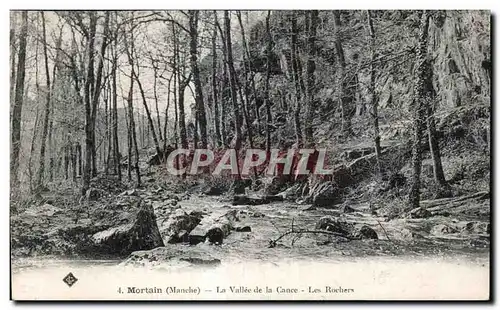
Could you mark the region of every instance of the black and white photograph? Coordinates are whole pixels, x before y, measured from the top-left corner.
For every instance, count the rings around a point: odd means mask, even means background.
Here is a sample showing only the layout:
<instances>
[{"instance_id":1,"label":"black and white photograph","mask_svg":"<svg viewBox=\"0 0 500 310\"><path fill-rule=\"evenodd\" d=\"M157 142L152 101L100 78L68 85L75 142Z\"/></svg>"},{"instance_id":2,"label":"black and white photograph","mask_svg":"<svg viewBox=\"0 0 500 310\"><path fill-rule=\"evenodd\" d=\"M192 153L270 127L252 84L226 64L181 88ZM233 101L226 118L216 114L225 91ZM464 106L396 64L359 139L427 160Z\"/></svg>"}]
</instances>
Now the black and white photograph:
<instances>
[{"instance_id":1,"label":"black and white photograph","mask_svg":"<svg viewBox=\"0 0 500 310\"><path fill-rule=\"evenodd\" d=\"M359 10L235 10L160 10L60 10L55 7L51 10L11 10L9 39L10 117L10 299L17 301L50 300L149 300L153 301L232 300L343 300L390 301L491 300L490 252L492 185L492 12L488 10Z\"/></svg>"}]
</instances>

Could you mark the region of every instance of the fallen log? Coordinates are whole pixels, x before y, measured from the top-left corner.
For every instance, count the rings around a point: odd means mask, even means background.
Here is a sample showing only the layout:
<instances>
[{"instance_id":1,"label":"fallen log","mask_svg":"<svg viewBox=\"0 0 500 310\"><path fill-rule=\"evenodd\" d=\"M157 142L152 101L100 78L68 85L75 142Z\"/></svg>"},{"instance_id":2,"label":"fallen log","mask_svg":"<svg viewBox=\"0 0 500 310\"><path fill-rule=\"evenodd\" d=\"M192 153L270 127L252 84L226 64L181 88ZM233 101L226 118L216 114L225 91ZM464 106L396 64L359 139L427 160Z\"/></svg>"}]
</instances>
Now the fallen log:
<instances>
[{"instance_id":1,"label":"fallen log","mask_svg":"<svg viewBox=\"0 0 500 310\"><path fill-rule=\"evenodd\" d=\"M217 244L222 244L224 239L230 234L234 227L234 222L240 221L239 220L236 214L238 210L231 210L227 212L222 214L213 214L212 216L202 219L199 225L194 228L189 234L189 243L194 245L203 242L208 239L209 242Z\"/></svg>"},{"instance_id":2,"label":"fallen log","mask_svg":"<svg viewBox=\"0 0 500 310\"><path fill-rule=\"evenodd\" d=\"M424 200L419 203L428 210L432 212L438 211L442 209L446 209L450 208L455 207L464 203L468 200L480 200L485 199L490 197L490 193L486 191L481 191L483 192L478 192L470 195L457 197L448 198L444 198L432 200Z\"/></svg>"}]
</instances>

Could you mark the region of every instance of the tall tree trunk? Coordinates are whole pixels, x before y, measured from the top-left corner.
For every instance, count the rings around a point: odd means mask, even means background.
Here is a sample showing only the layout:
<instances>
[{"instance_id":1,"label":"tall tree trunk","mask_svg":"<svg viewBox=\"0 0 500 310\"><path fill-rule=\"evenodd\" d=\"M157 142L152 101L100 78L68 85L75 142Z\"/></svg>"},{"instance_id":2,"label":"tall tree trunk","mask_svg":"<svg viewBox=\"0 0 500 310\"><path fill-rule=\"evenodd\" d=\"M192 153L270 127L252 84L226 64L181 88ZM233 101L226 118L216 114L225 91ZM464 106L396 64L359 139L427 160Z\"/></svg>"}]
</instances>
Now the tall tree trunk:
<instances>
[{"instance_id":1,"label":"tall tree trunk","mask_svg":"<svg viewBox=\"0 0 500 310\"><path fill-rule=\"evenodd\" d=\"M173 36L174 40L174 62L173 66L177 72L178 99L177 106L178 104L179 127L179 131L181 146L183 149L187 149L188 147L187 135L185 117L184 101L184 97L185 89L189 83L190 78L186 79L183 78L181 73L180 66L180 52L176 26L172 25Z\"/></svg>"},{"instance_id":2,"label":"tall tree trunk","mask_svg":"<svg viewBox=\"0 0 500 310\"><path fill-rule=\"evenodd\" d=\"M101 87L103 76L104 61L104 57L106 50L108 42L109 23L110 15L110 11L106 11L105 14L104 29L102 41L100 48L99 56L99 60L95 82L93 90L92 98L91 121L91 141L92 145L91 149L92 163L92 176L97 176L96 153L96 146L95 127L97 115L100 94L102 87Z\"/></svg>"},{"instance_id":3,"label":"tall tree trunk","mask_svg":"<svg viewBox=\"0 0 500 310\"><path fill-rule=\"evenodd\" d=\"M429 19L429 15L427 11L422 11L418 43L418 47L416 53L416 77L414 98L413 103L414 107L413 134L412 163L413 170L412 181L409 197L409 204L411 208L418 208L420 203L420 182L422 163L422 152L423 128L427 109L428 91L425 81L426 75L429 71L429 64L427 60L428 35Z\"/></svg>"},{"instance_id":4,"label":"tall tree trunk","mask_svg":"<svg viewBox=\"0 0 500 310\"><path fill-rule=\"evenodd\" d=\"M219 107L217 87L217 51L216 47L217 37L217 26L218 20L217 13L218 12L214 11L214 25L212 37L212 76L211 74L212 82L212 94L214 114L213 120L214 124L215 132L215 145L220 148L221 145L221 136L219 118Z\"/></svg>"},{"instance_id":5,"label":"tall tree trunk","mask_svg":"<svg viewBox=\"0 0 500 310\"><path fill-rule=\"evenodd\" d=\"M178 87L178 101L179 123L181 147L186 150L188 147L187 133L185 119L184 99L185 97L185 90L188 84L186 81L178 81L179 86Z\"/></svg>"},{"instance_id":6,"label":"tall tree trunk","mask_svg":"<svg viewBox=\"0 0 500 310\"><path fill-rule=\"evenodd\" d=\"M253 137L253 132L252 123L250 118L249 107L250 102L249 98L248 75L247 63L246 58L244 50L242 54L243 68L243 78L244 82L242 88L241 84L237 78L236 79L238 86L240 97L243 104L243 112L245 123L247 130L248 139L251 150L254 148ZM241 11L236 11L237 15L241 31L242 29L242 37L244 34L243 26L241 20ZM255 176L257 176L256 167L254 167ZM244 98L242 95L242 90L244 93Z\"/></svg>"},{"instance_id":7,"label":"tall tree trunk","mask_svg":"<svg viewBox=\"0 0 500 310\"><path fill-rule=\"evenodd\" d=\"M64 172L65 172L64 176L66 180L69 178L69 165L70 161L69 150L69 142L67 139L66 142L62 149L63 153L64 163Z\"/></svg>"},{"instance_id":8,"label":"tall tree trunk","mask_svg":"<svg viewBox=\"0 0 500 310\"><path fill-rule=\"evenodd\" d=\"M199 11L195 10L191 10L189 13L190 18L189 22L190 30L189 28L190 36L190 56L191 68L193 76L193 79L195 86L196 118L198 121L200 132L201 147L206 150L207 146L207 123L203 97L202 86L200 78L200 74L198 64L198 54L197 50L198 44L198 17Z\"/></svg>"},{"instance_id":9,"label":"tall tree trunk","mask_svg":"<svg viewBox=\"0 0 500 310\"><path fill-rule=\"evenodd\" d=\"M139 87L139 88L141 95L143 104L146 114L149 127L151 131L156 150L157 154L161 154L161 150L159 142L157 137L155 128L151 113L149 109L144 90L140 81L138 74L134 71L134 77ZM149 142L149 134L147 138ZM143 128L143 132L144 134L144 130Z\"/></svg>"},{"instance_id":10,"label":"tall tree trunk","mask_svg":"<svg viewBox=\"0 0 500 310\"><path fill-rule=\"evenodd\" d=\"M178 112L177 91L177 83L178 79L177 77L178 73L175 69L175 67L174 66L173 74L172 76L174 84L173 85L174 90L173 91L174 114L174 143L175 149L178 149L179 145L179 116ZM179 156L176 156L176 166L178 169L180 165L180 161ZM175 61L175 55L174 57L174 63Z\"/></svg>"},{"instance_id":11,"label":"tall tree trunk","mask_svg":"<svg viewBox=\"0 0 500 310\"><path fill-rule=\"evenodd\" d=\"M15 87L16 81L16 57L17 53L16 48L16 21L17 13L12 11L10 13L10 49L11 65L10 63L11 69L10 67L11 72L10 79L10 100L11 104L13 104Z\"/></svg>"},{"instance_id":12,"label":"tall tree trunk","mask_svg":"<svg viewBox=\"0 0 500 310\"><path fill-rule=\"evenodd\" d=\"M107 150L108 154L106 159L108 167L112 169L112 174L116 175L117 171L114 169L115 167L113 163L114 154L113 147L114 142L113 135L113 110L112 95L113 97L111 83L111 79L110 77L107 84L108 94L108 100L109 104L108 107L108 117L107 138L107 142L108 146ZM111 75L111 71L108 65L109 76Z\"/></svg>"},{"instance_id":13,"label":"tall tree trunk","mask_svg":"<svg viewBox=\"0 0 500 310\"><path fill-rule=\"evenodd\" d=\"M226 90L229 84L229 80L228 75L229 75L227 55L227 44L226 37L223 30L216 18L215 23L219 30L219 33L221 37L222 43L223 60L222 64L223 74L220 93L221 95L221 117L220 121L221 125L221 136L222 142L225 147L228 147L228 140L226 126L226 119L227 113L226 108L226 102L228 98Z\"/></svg>"},{"instance_id":14,"label":"tall tree trunk","mask_svg":"<svg viewBox=\"0 0 500 310\"><path fill-rule=\"evenodd\" d=\"M35 192L37 190L36 185L34 185L32 181L33 171L33 163L35 146L38 128L39 122L39 109L37 106L36 110L35 121L34 126L32 132L32 138L30 148L30 154L28 166L30 175L30 189L31 193Z\"/></svg>"},{"instance_id":15,"label":"tall tree trunk","mask_svg":"<svg viewBox=\"0 0 500 310\"><path fill-rule=\"evenodd\" d=\"M19 41L19 46L18 61L17 65L15 94L14 101L14 105L12 113L11 149L12 149L10 173L11 175L11 190L17 193L19 181L18 177L19 158L21 143L21 120L24 94L25 72L26 50L27 41L28 12L23 10L22 15L22 23Z\"/></svg>"},{"instance_id":16,"label":"tall tree trunk","mask_svg":"<svg viewBox=\"0 0 500 310\"><path fill-rule=\"evenodd\" d=\"M87 38L87 59L88 63L84 89L85 113L85 162L83 179L82 194L86 193L90 186L90 180L92 172L92 165L93 155L95 152L93 143L92 120L92 95L91 93L94 80L94 46L97 23L97 19L96 12L90 10L89 15L90 19L89 34Z\"/></svg>"},{"instance_id":17,"label":"tall tree trunk","mask_svg":"<svg viewBox=\"0 0 500 310\"><path fill-rule=\"evenodd\" d=\"M139 166L139 153L137 141L135 119L134 115L133 100L133 95L134 77L136 77L134 66L134 40L133 25L131 25L130 38L130 42L125 38L125 47L128 58L128 62L131 68L130 79L130 84L129 91L127 99L128 104L129 126L131 143L133 147L135 160L134 165L134 169L136 173L137 187L141 187L141 178ZM131 160L131 157L129 157L129 164Z\"/></svg>"},{"instance_id":18,"label":"tall tree trunk","mask_svg":"<svg viewBox=\"0 0 500 310\"><path fill-rule=\"evenodd\" d=\"M41 191L42 185L42 179L44 174L45 166L45 157L46 141L49 124L50 107L51 91L51 86L49 70L48 55L47 49L46 30L46 26L44 12L40 12L42 23L42 38L44 57L46 81L46 93L44 113L45 113L42 128L42 138L40 148L39 167L36 180L36 189Z\"/></svg>"},{"instance_id":19,"label":"tall tree trunk","mask_svg":"<svg viewBox=\"0 0 500 310\"><path fill-rule=\"evenodd\" d=\"M113 60L111 76L112 80L112 103L113 107L112 112L112 134L113 138L114 170L118 176L118 180L121 181L122 177L121 165L120 164L121 159L119 147L118 128L118 100L117 75L118 55L116 39L116 34L115 36L113 54Z\"/></svg>"},{"instance_id":20,"label":"tall tree trunk","mask_svg":"<svg viewBox=\"0 0 500 310\"><path fill-rule=\"evenodd\" d=\"M57 155L54 151L56 148L53 137L55 134L54 125L53 127L54 121L54 117L49 116L48 135L47 139L48 149L50 151L49 166L49 180L53 182L53 177L55 170L55 163ZM52 86L51 93L54 93L55 82L56 78L56 73L60 70L59 67L60 66L59 61L61 53L60 49L62 42L63 29L61 27L58 40L56 44L56 60L53 67L52 76ZM80 102L79 106L83 106L81 99L81 95L78 91L77 95ZM54 109L52 107L48 110L51 116L54 112Z\"/></svg>"},{"instance_id":21,"label":"tall tree trunk","mask_svg":"<svg viewBox=\"0 0 500 310\"><path fill-rule=\"evenodd\" d=\"M446 181L443 169L441 158L439 143L436 128L434 116L434 108L429 105L428 109L427 119L427 123L429 143L431 154L433 162L433 169L435 182L441 187L441 189L448 189L448 184Z\"/></svg>"},{"instance_id":22,"label":"tall tree trunk","mask_svg":"<svg viewBox=\"0 0 500 310\"><path fill-rule=\"evenodd\" d=\"M133 148L135 161L134 164L134 169L136 173L137 187L141 187L141 178L139 168L139 154L137 140L136 129L133 106L133 87L134 81L133 77L134 73L133 63L131 61L130 64L132 66L131 73L130 86L128 96L127 98L128 106L129 124L131 145ZM131 162L131 157L129 157L129 162Z\"/></svg>"},{"instance_id":23,"label":"tall tree trunk","mask_svg":"<svg viewBox=\"0 0 500 310\"><path fill-rule=\"evenodd\" d=\"M170 106L171 83L172 79L175 79L174 74L173 72L172 74L168 81L167 88L167 101L165 111L165 119L163 131L163 138L164 136L163 144L164 160L166 160L167 154L166 155L167 147L167 135L168 117Z\"/></svg>"},{"instance_id":24,"label":"tall tree trunk","mask_svg":"<svg viewBox=\"0 0 500 310\"><path fill-rule=\"evenodd\" d=\"M242 137L241 130L241 120L237 98L236 73L234 67L232 48L231 37L231 22L228 10L224 11L225 30L226 32L225 38L226 40L227 58L228 65L229 71L229 78L231 93L231 98L233 106L234 119L235 129L235 142L234 147L238 153L241 147L241 141Z\"/></svg>"},{"instance_id":25,"label":"tall tree trunk","mask_svg":"<svg viewBox=\"0 0 500 310\"><path fill-rule=\"evenodd\" d=\"M291 20L291 57L292 65L295 96L294 119L294 123L296 138L296 142L299 147L302 143L302 134L300 117L301 113L302 98L301 94L304 87L300 85L303 84L299 70L300 64L300 60L298 56L297 47L298 42L297 41L298 30L297 27L297 14L293 10Z\"/></svg>"},{"instance_id":26,"label":"tall tree trunk","mask_svg":"<svg viewBox=\"0 0 500 310\"><path fill-rule=\"evenodd\" d=\"M371 12L367 10L367 15L368 27L370 39L370 78L369 91L371 100L372 112L373 123L374 129L374 133L373 137L378 171L379 175L381 172L381 164L380 160L381 156L380 133L379 125L378 106L378 97L376 93L375 84L376 80L375 57L375 52L376 48L375 43L375 35L372 18L371 17Z\"/></svg>"},{"instance_id":27,"label":"tall tree trunk","mask_svg":"<svg viewBox=\"0 0 500 310\"><path fill-rule=\"evenodd\" d=\"M137 117L137 122L139 125L140 148L144 148L145 144L145 135L144 122L144 118L142 114L138 110Z\"/></svg>"},{"instance_id":28,"label":"tall tree trunk","mask_svg":"<svg viewBox=\"0 0 500 310\"><path fill-rule=\"evenodd\" d=\"M266 151L269 155L271 147L271 131L270 127L272 122L271 106L270 101L269 87L270 73L270 68L271 62L270 62L272 46L272 39L270 29L270 17L271 11L268 11L265 22L266 28L266 41L267 39L266 47L266 71L264 91L265 95L264 96L266 112Z\"/></svg>"},{"instance_id":29,"label":"tall tree trunk","mask_svg":"<svg viewBox=\"0 0 500 310\"><path fill-rule=\"evenodd\" d=\"M333 11L334 20L335 48L338 64L338 93L340 97L342 120L342 128L341 130L344 136L347 137L352 134L352 126L351 119L354 115L355 112L353 88L349 80L349 73L346 68L347 67L344 52L340 35L340 29L341 25L340 16L340 11Z\"/></svg>"},{"instance_id":30,"label":"tall tree trunk","mask_svg":"<svg viewBox=\"0 0 500 310\"><path fill-rule=\"evenodd\" d=\"M74 50L70 57L71 69L72 76L74 84L74 87L78 102L78 106L85 106L84 100L81 95L79 83L79 80L75 58L76 58L76 54L75 50ZM78 160L78 175L81 176L83 175L82 152L81 144L78 141L76 144L76 149Z\"/></svg>"},{"instance_id":31,"label":"tall tree trunk","mask_svg":"<svg viewBox=\"0 0 500 310\"><path fill-rule=\"evenodd\" d=\"M433 73L432 64L427 61L427 65L425 78L425 82L426 99L425 97L426 111L427 127L428 139L433 165L434 180L438 186L437 191L438 196L449 196L449 186L446 181L443 169L439 144L436 128L434 114L435 110L436 92L433 85Z\"/></svg>"},{"instance_id":32,"label":"tall tree trunk","mask_svg":"<svg viewBox=\"0 0 500 310\"><path fill-rule=\"evenodd\" d=\"M195 150L197 147L198 149L198 121L197 117L195 117L194 121L193 130L193 142ZM194 114L196 115L196 113Z\"/></svg>"},{"instance_id":33,"label":"tall tree trunk","mask_svg":"<svg viewBox=\"0 0 500 310\"><path fill-rule=\"evenodd\" d=\"M46 93L43 124L42 127L42 135L40 145L39 167L36 179L35 186L37 190L41 189L43 186L43 178L45 170L45 163L46 143L49 126L49 121L51 102L51 94L52 90L51 85L51 80L49 72L48 55L47 47L46 30L46 25L44 12L40 12L42 23L42 38L44 57L46 81ZM61 30L56 46L57 51L54 66L52 82L54 83L56 73L58 65L59 57L59 50L61 46L62 38L62 32Z\"/></svg>"},{"instance_id":34,"label":"tall tree trunk","mask_svg":"<svg viewBox=\"0 0 500 310\"><path fill-rule=\"evenodd\" d=\"M82 165L83 167L82 160L82 150L81 146L79 142L77 142L76 147L77 154L78 160L78 175L81 176L82 176Z\"/></svg>"},{"instance_id":35,"label":"tall tree trunk","mask_svg":"<svg viewBox=\"0 0 500 310\"><path fill-rule=\"evenodd\" d=\"M308 12L308 28L307 47L308 51L307 58L307 67L306 71L307 75L306 83L307 95L307 102L304 128L305 138L309 146L314 143L313 134L313 121L315 110L315 100L316 84L315 75L316 65L315 60L317 56L316 35L317 33L318 17L319 12L315 10Z\"/></svg>"},{"instance_id":36,"label":"tall tree trunk","mask_svg":"<svg viewBox=\"0 0 500 310\"><path fill-rule=\"evenodd\" d=\"M132 180L132 154L133 146L131 130L129 119L129 115L128 104L125 104L125 100L123 103L124 107L125 112L126 110L125 117L124 115L127 131L127 159L128 157L127 164L127 173L128 181L131 182Z\"/></svg>"},{"instance_id":37,"label":"tall tree trunk","mask_svg":"<svg viewBox=\"0 0 500 310\"><path fill-rule=\"evenodd\" d=\"M158 69L154 61L152 59L153 68L154 72L153 89L153 93L155 102L155 106L157 119L158 133L158 137L160 141L164 140L164 138L162 132L161 120L160 115L158 103L157 86L158 72L157 74Z\"/></svg>"},{"instance_id":38,"label":"tall tree trunk","mask_svg":"<svg viewBox=\"0 0 500 310\"><path fill-rule=\"evenodd\" d=\"M32 132L32 138L30 148L30 155L28 161L29 183L31 195L37 191L36 180L36 173L33 172L33 162L35 158L34 154L35 152L35 145L38 133L40 108L38 103L36 106L36 112L35 121ZM37 98L41 97L40 93L39 76L39 41L37 40L35 44L35 53L34 57L35 65L35 93ZM12 97L13 93L12 86L11 88L11 104L13 99ZM39 19L37 15L37 28L39 27L38 23ZM15 59L15 54L11 56Z\"/></svg>"},{"instance_id":39,"label":"tall tree trunk","mask_svg":"<svg viewBox=\"0 0 500 310\"><path fill-rule=\"evenodd\" d=\"M49 162L49 180L51 183L54 179L54 175L56 172L56 164L60 165L60 161L56 163L57 157L57 153L53 151L57 148L56 147L54 141L53 136L56 136L56 130L53 125L54 119L53 117L49 117L48 139L47 140L48 148L46 148L50 151Z\"/></svg>"},{"instance_id":40,"label":"tall tree trunk","mask_svg":"<svg viewBox=\"0 0 500 310\"><path fill-rule=\"evenodd\" d=\"M110 151L109 134L110 130L109 111L108 105L110 100L109 99L109 91L107 83L106 85L105 83L104 88L105 86L103 99L104 103L104 107L105 135L103 142L104 145L103 150L103 155L104 171L105 175L109 175L109 157L111 152Z\"/></svg>"},{"instance_id":41,"label":"tall tree trunk","mask_svg":"<svg viewBox=\"0 0 500 310\"><path fill-rule=\"evenodd\" d=\"M250 67L251 58L250 53L246 39L244 28L241 16L241 11L237 11L238 22L239 22L241 32L243 48L243 52L242 52L244 63L244 67L246 71L245 76L246 81L250 78L250 84L252 88L254 103L254 110L255 118L257 122L257 131L260 132L260 122L261 124L259 108L257 104L257 93L255 84L254 75L251 70ZM249 105L249 101L247 101L247 106Z\"/></svg>"},{"instance_id":42,"label":"tall tree trunk","mask_svg":"<svg viewBox=\"0 0 500 310\"><path fill-rule=\"evenodd\" d=\"M73 182L76 183L77 177L77 160L76 145L72 144L74 145L71 145L71 152L72 170L72 174Z\"/></svg>"}]
</instances>

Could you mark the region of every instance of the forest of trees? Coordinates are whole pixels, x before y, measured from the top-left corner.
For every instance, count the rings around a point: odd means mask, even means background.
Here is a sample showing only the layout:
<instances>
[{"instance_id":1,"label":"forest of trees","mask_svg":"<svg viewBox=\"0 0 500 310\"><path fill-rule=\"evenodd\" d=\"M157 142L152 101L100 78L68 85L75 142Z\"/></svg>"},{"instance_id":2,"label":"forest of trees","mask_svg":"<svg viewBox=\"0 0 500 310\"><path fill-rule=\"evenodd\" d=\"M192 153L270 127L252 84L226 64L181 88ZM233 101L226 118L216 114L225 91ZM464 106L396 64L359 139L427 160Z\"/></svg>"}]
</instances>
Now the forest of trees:
<instances>
[{"instance_id":1,"label":"forest of trees","mask_svg":"<svg viewBox=\"0 0 500 310\"><path fill-rule=\"evenodd\" d=\"M141 186L140 158L143 153L156 154L161 161L172 148L248 149L315 147L336 148L354 141L364 141L376 153L377 173L383 176L392 166L383 159L384 142L395 138L386 133L393 129L398 131L397 139L410 145L412 174L407 202L410 207L419 207L423 158L428 149L432 162L436 189L444 198L449 190L442 163L442 142L451 137L463 137L476 148L489 150L491 69L490 44L490 14L483 11L309 11L11 11L10 45L11 125L11 184L13 199L42 192L63 182L69 182L83 194L89 189L92 178L104 173Z\"/></svg>"}]
</instances>

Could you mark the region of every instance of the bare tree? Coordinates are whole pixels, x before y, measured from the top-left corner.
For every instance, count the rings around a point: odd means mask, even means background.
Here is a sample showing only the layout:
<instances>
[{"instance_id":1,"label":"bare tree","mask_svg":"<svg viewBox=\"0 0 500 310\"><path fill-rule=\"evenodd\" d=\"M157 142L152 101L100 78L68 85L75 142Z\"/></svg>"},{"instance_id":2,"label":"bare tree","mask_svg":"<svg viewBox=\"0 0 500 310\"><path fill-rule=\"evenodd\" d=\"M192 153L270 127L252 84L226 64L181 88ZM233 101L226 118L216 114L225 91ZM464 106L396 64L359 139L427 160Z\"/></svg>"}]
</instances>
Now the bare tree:
<instances>
[{"instance_id":1,"label":"bare tree","mask_svg":"<svg viewBox=\"0 0 500 310\"><path fill-rule=\"evenodd\" d=\"M257 93L255 83L254 75L251 69L250 62L251 64L251 57L245 33L241 16L241 11L237 11L238 22L239 22L243 47L243 52L242 54L244 63L245 73L245 79L247 84L249 79L253 95L254 103L254 109L255 119L257 123L257 128L260 132L260 122L261 124L259 108L257 104ZM248 88L248 85L245 87ZM246 104L249 105L249 103Z\"/></svg>"},{"instance_id":2,"label":"bare tree","mask_svg":"<svg viewBox=\"0 0 500 310\"><path fill-rule=\"evenodd\" d=\"M129 148L133 146L134 158L135 158L134 167L136 174L137 187L141 187L141 178L139 166L139 153L137 141L136 128L134 114L133 101L133 97L134 81L136 77L134 61L134 35L133 31L130 31L130 41L125 36L125 47L131 72L130 73L130 83L129 90L127 98L128 107L129 129L130 130L129 137L131 144ZM132 158L129 156L129 163L131 162ZM133 30L133 24L129 27ZM129 155L132 154L129 150Z\"/></svg>"},{"instance_id":3,"label":"bare tree","mask_svg":"<svg viewBox=\"0 0 500 310\"><path fill-rule=\"evenodd\" d=\"M356 83L354 74L347 71L347 65L341 38L340 33L341 23L339 11L333 11L334 20L335 48L338 65L338 79L337 84L342 116L342 132L345 138L352 135L352 125L351 120L355 113L354 100L354 88Z\"/></svg>"},{"instance_id":4,"label":"bare tree","mask_svg":"<svg viewBox=\"0 0 500 310\"><path fill-rule=\"evenodd\" d=\"M376 92L375 86L376 78L375 57L376 57L375 53L376 48L375 43L375 34L373 25L373 21L371 15L371 13L368 9L366 12L367 16L367 20L370 39L370 79L369 90L371 102L374 133L373 137L378 171L381 174L381 165L380 160L381 156L380 133L379 125L378 104L378 98Z\"/></svg>"},{"instance_id":5,"label":"bare tree","mask_svg":"<svg viewBox=\"0 0 500 310\"><path fill-rule=\"evenodd\" d=\"M153 93L155 104L156 114L157 118L158 134L159 141L164 140L162 132L161 120L160 115L158 103L157 85L158 77L158 65L157 60L153 58L154 57L150 55L151 66L153 67L153 74L154 72L153 79Z\"/></svg>"},{"instance_id":6,"label":"bare tree","mask_svg":"<svg viewBox=\"0 0 500 310\"><path fill-rule=\"evenodd\" d=\"M198 65L198 19L199 11L195 10L191 10L189 13L189 23L190 45L190 57L191 69L193 77L195 88L195 97L196 107L195 111L196 119L199 125L201 134L201 148L207 148L207 123L203 97L202 86L200 78L200 71Z\"/></svg>"},{"instance_id":7,"label":"bare tree","mask_svg":"<svg viewBox=\"0 0 500 310\"><path fill-rule=\"evenodd\" d=\"M9 33L10 41L10 52L11 62L10 67L11 65L10 86L10 95L11 105L12 103L14 98L14 94L16 81L16 57L17 53L16 46L16 22L17 16L16 12L11 12L10 15L10 35Z\"/></svg>"},{"instance_id":8,"label":"bare tree","mask_svg":"<svg viewBox=\"0 0 500 310\"><path fill-rule=\"evenodd\" d=\"M92 119L92 89L94 81L94 46L97 23L97 19L96 12L91 11L89 14L89 28L87 36L87 59L88 63L87 68L87 74L85 79L84 90L85 114L85 161L83 175L82 193L85 194L90 186L90 181L92 170L93 146Z\"/></svg>"},{"instance_id":9,"label":"bare tree","mask_svg":"<svg viewBox=\"0 0 500 310\"><path fill-rule=\"evenodd\" d=\"M118 97L117 78L118 56L118 49L117 45L118 34L118 30L115 30L114 35L112 49L112 65L111 72L112 94L112 135L113 139L114 169L115 173L118 175L118 179L121 181L122 177L122 173L120 163L121 158L120 153L119 145L118 128ZM114 15L114 23L117 24L117 12Z\"/></svg>"},{"instance_id":10,"label":"bare tree","mask_svg":"<svg viewBox=\"0 0 500 310\"><path fill-rule=\"evenodd\" d=\"M264 95L266 114L266 150L269 154L271 147L271 131L270 127L272 122L271 106L270 99L270 95L269 91L271 63L272 44L272 40L270 26L270 21L271 11L268 11L265 22L266 28L266 71L264 91Z\"/></svg>"},{"instance_id":11,"label":"bare tree","mask_svg":"<svg viewBox=\"0 0 500 310\"><path fill-rule=\"evenodd\" d=\"M172 24L172 29L174 49L174 58L173 67L176 71L177 81L178 102L177 102L179 122L179 133L181 145L182 149L187 149L188 147L185 110L184 106L185 90L189 84L192 76L190 73L187 78L185 75L185 67L183 63L181 63L180 52L180 45L177 28L176 24Z\"/></svg>"},{"instance_id":12,"label":"bare tree","mask_svg":"<svg viewBox=\"0 0 500 310\"><path fill-rule=\"evenodd\" d=\"M145 110L149 128L152 134L153 140L156 150L156 151L159 156L162 152L156 133L153 120L152 117L147 101L143 87L138 74L136 70L133 70L132 73L134 74L134 78L138 85L140 92L144 109ZM144 134L144 129L143 132Z\"/></svg>"},{"instance_id":13,"label":"bare tree","mask_svg":"<svg viewBox=\"0 0 500 310\"><path fill-rule=\"evenodd\" d=\"M229 79L228 77L229 73L227 55L227 44L225 32L218 21L217 17L214 22L219 30L219 32L222 42L222 52L223 57L222 66L222 80L220 93L221 95L221 116L220 120L221 128L221 134L222 144L227 147L228 146L227 141L228 141L227 137L226 122L226 106L227 94L226 90L229 83Z\"/></svg>"},{"instance_id":14,"label":"bare tree","mask_svg":"<svg viewBox=\"0 0 500 310\"><path fill-rule=\"evenodd\" d=\"M304 125L305 138L309 146L314 143L313 134L313 124L312 124L316 107L315 106L315 102L316 82L315 78L316 64L315 60L317 56L316 36L317 32L318 18L319 12L315 10L311 11L308 11L306 17L308 30L307 39L307 47L308 51L307 55L306 72L307 76L306 80L307 106Z\"/></svg>"},{"instance_id":15,"label":"bare tree","mask_svg":"<svg viewBox=\"0 0 500 310\"><path fill-rule=\"evenodd\" d=\"M109 29L110 11L105 11L105 18L103 27L104 29L102 40L99 53L99 57L97 71L95 80L95 84L90 86L93 88L92 98L91 117L90 121L91 123L91 146L92 168L92 176L97 176L96 153L96 143L95 128L98 108L99 100L102 88L103 80L104 58L106 50L109 40L108 41Z\"/></svg>"},{"instance_id":16,"label":"bare tree","mask_svg":"<svg viewBox=\"0 0 500 310\"><path fill-rule=\"evenodd\" d=\"M215 132L215 145L220 147L221 143L220 121L219 110L218 94L217 85L217 28L218 21L217 12L215 11L213 12L214 18L214 24L212 36L212 69L211 73L212 85L212 99L213 103L214 115L213 119Z\"/></svg>"},{"instance_id":17,"label":"bare tree","mask_svg":"<svg viewBox=\"0 0 500 310\"><path fill-rule=\"evenodd\" d=\"M231 21L229 11L225 10L224 13L225 37L226 41L227 57L227 63L229 70L229 81L231 92L231 98L233 106L234 119L235 139L234 147L237 151L240 150L242 141L241 124L242 124L241 119L237 97L236 72L234 66L231 38Z\"/></svg>"},{"instance_id":18,"label":"bare tree","mask_svg":"<svg viewBox=\"0 0 500 310\"><path fill-rule=\"evenodd\" d=\"M429 15L428 11L423 11L421 17L417 51L416 52L416 73L415 90L413 104L414 111L413 122L413 131L412 164L413 171L412 180L409 196L409 205L413 208L418 208L420 204L420 181L422 165L422 151L423 130L429 97L431 90L427 87L429 86L426 82L426 77L430 72L430 67L427 58Z\"/></svg>"},{"instance_id":19,"label":"bare tree","mask_svg":"<svg viewBox=\"0 0 500 310\"><path fill-rule=\"evenodd\" d=\"M296 139L297 145L301 145L303 137L302 135L301 124L300 115L301 117L302 94L305 87L303 82L301 68L301 64L297 49L298 42L297 39L298 35L297 20L297 13L293 10L291 18L291 33L290 37L291 41L291 49L292 75L294 84L295 96L296 103L294 109L294 123Z\"/></svg>"},{"instance_id":20,"label":"bare tree","mask_svg":"<svg viewBox=\"0 0 500 310\"><path fill-rule=\"evenodd\" d=\"M22 22L19 40L19 49L16 76L16 85L15 90L14 105L12 113L11 150L12 148L11 163L11 189L16 192L19 182L18 175L19 161L19 157L21 141L21 120L24 96L26 49L27 41L28 11L23 11L21 18Z\"/></svg>"}]
</instances>

